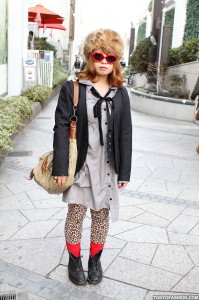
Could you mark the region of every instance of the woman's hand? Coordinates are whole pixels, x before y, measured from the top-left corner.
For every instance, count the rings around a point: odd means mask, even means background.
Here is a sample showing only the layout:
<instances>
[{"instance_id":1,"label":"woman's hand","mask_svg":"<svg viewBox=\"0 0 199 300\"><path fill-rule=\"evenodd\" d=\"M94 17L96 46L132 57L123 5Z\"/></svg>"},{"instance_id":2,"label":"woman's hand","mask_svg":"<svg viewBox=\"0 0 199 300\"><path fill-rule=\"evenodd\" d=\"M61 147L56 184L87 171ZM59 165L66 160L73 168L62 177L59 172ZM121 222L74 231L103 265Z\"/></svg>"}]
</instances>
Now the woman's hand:
<instances>
[{"instance_id":1,"label":"woman's hand","mask_svg":"<svg viewBox=\"0 0 199 300\"><path fill-rule=\"evenodd\" d=\"M60 187L62 187L65 183L68 177L69 176L53 176L54 183L55 183Z\"/></svg>"},{"instance_id":2,"label":"woman's hand","mask_svg":"<svg viewBox=\"0 0 199 300\"><path fill-rule=\"evenodd\" d=\"M127 184L128 183L121 182L119 184L118 182L118 187L119 189L123 189L126 188Z\"/></svg>"}]
</instances>

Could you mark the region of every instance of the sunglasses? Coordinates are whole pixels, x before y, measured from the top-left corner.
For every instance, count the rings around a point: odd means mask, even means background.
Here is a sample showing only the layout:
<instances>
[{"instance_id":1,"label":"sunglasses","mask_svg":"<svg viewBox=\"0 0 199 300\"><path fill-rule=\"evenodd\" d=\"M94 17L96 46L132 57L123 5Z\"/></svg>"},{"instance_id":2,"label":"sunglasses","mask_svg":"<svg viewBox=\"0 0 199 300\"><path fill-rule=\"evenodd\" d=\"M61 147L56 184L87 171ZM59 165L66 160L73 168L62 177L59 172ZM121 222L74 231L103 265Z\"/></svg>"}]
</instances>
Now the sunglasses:
<instances>
[{"instance_id":1,"label":"sunglasses","mask_svg":"<svg viewBox=\"0 0 199 300\"><path fill-rule=\"evenodd\" d=\"M111 53L107 55L104 55L104 53L95 51L95 53L94 51L91 55L92 57L95 62L101 62L104 58L108 64L114 64L116 62L117 58L117 56L116 55Z\"/></svg>"}]
</instances>

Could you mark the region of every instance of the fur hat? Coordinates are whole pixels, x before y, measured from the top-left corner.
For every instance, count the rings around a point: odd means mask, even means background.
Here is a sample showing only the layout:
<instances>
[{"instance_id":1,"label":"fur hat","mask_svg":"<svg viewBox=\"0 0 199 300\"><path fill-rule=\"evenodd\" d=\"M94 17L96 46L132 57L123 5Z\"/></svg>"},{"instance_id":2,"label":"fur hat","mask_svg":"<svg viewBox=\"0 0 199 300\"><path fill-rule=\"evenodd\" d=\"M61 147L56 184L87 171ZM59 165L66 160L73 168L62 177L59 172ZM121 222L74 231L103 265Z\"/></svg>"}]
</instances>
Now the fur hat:
<instances>
[{"instance_id":1,"label":"fur hat","mask_svg":"<svg viewBox=\"0 0 199 300\"><path fill-rule=\"evenodd\" d=\"M100 49L107 52L108 53L114 52L120 60L123 56L123 42L121 36L116 32L112 30L108 29L100 29L90 33L86 38L85 40L83 49L85 58L87 61L92 51Z\"/></svg>"}]
</instances>

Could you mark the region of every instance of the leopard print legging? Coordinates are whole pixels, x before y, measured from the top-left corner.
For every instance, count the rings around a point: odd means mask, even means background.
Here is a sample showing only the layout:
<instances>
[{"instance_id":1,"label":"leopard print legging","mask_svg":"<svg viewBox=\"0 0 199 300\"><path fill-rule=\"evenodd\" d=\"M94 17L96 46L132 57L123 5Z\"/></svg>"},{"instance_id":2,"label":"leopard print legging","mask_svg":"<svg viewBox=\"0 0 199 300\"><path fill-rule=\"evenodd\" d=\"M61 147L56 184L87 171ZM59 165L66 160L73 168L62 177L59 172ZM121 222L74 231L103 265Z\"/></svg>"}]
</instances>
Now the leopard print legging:
<instances>
[{"instance_id":1,"label":"leopard print legging","mask_svg":"<svg viewBox=\"0 0 199 300\"><path fill-rule=\"evenodd\" d=\"M71 244L76 244L80 242L81 241L82 229L83 221L85 217L87 209L85 206L77 204L69 204L68 207L68 211L65 226L65 234L66 242L70 243ZM94 243L100 244L104 244L105 243L108 232L109 226L109 210L105 208L102 209L98 211L94 211L93 209L90 209L91 213L91 232L90 241Z\"/></svg>"}]
</instances>

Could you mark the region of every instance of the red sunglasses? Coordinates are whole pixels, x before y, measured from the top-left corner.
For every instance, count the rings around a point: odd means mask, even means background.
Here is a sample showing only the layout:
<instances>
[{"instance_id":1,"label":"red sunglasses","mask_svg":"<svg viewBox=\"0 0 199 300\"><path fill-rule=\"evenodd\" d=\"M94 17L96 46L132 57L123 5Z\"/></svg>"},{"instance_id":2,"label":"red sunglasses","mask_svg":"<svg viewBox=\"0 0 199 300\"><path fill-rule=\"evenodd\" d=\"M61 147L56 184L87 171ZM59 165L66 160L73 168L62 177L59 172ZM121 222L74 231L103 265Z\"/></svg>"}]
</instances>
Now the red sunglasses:
<instances>
[{"instance_id":1,"label":"red sunglasses","mask_svg":"<svg viewBox=\"0 0 199 300\"><path fill-rule=\"evenodd\" d=\"M116 55L111 53L107 55L104 55L104 53L95 51L95 53L94 51L91 55L92 57L95 62L101 62L104 58L108 64L114 64L116 62L117 58L117 56Z\"/></svg>"}]
</instances>

